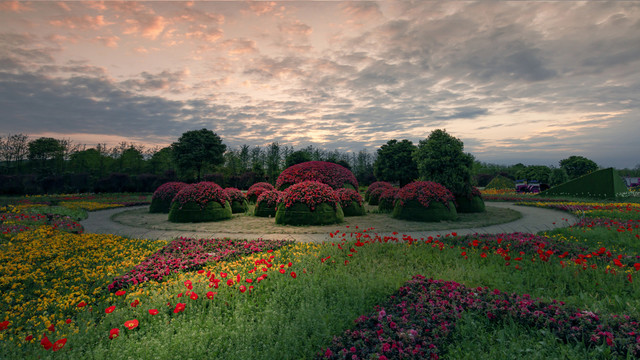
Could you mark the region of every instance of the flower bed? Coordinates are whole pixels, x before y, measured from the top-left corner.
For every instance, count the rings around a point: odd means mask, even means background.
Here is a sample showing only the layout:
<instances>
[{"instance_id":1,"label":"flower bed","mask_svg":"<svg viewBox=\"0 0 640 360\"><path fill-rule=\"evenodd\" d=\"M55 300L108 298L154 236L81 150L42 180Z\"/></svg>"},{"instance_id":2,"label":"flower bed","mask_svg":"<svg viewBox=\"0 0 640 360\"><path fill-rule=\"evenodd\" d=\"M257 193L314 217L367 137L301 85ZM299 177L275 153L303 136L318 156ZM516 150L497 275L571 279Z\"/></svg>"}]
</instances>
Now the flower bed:
<instances>
[{"instance_id":1,"label":"flower bed","mask_svg":"<svg viewBox=\"0 0 640 360\"><path fill-rule=\"evenodd\" d=\"M235 188L225 188L225 192L228 197L231 204L232 213L244 213L248 211L248 202L246 196L239 189Z\"/></svg>"},{"instance_id":2,"label":"flower bed","mask_svg":"<svg viewBox=\"0 0 640 360\"><path fill-rule=\"evenodd\" d=\"M344 214L337 198L332 188L328 185L315 181L305 181L291 186L285 190L278 208L276 215L276 224L303 225L314 225L338 223L344 221Z\"/></svg>"},{"instance_id":3,"label":"flower bed","mask_svg":"<svg viewBox=\"0 0 640 360\"><path fill-rule=\"evenodd\" d=\"M255 216L264 217L275 217L277 209L277 207L281 200L283 193L279 191L275 190L270 190L262 193L257 199L255 208L254 213Z\"/></svg>"},{"instance_id":4,"label":"flower bed","mask_svg":"<svg viewBox=\"0 0 640 360\"><path fill-rule=\"evenodd\" d=\"M389 212L393 210L395 206L395 202L399 189L394 187L391 188L384 188L378 199L378 209L381 211Z\"/></svg>"},{"instance_id":5,"label":"flower bed","mask_svg":"<svg viewBox=\"0 0 640 360\"><path fill-rule=\"evenodd\" d=\"M258 182L249 187L246 196L249 202L254 203L256 203L257 199L263 192L267 191L271 191L276 190L274 186L266 182Z\"/></svg>"},{"instance_id":6,"label":"flower bed","mask_svg":"<svg viewBox=\"0 0 640 360\"><path fill-rule=\"evenodd\" d=\"M477 213L485 211L485 205L480 192L476 187L472 187L471 193L466 196L456 196L455 199L456 205L456 209L458 213Z\"/></svg>"},{"instance_id":7,"label":"flower bed","mask_svg":"<svg viewBox=\"0 0 640 360\"><path fill-rule=\"evenodd\" d=\"M188 186L179 191L174 198L169 215L169 221L174 222L196 222L217 221L231 218L232 213L230 203L228 197L222 188L218 185L212 182L202 182Z\"/></svg>"},{"instance_id":8,"label":"flower bed","mask_svg":"<svg viewBox=\"0 0 640 360\"><path fill-rule=\"evenodd\" d=\"M337 197L343 210L344 216L361 216L366 214L365 210L363 206L363 200L361 196L357 191L350 189L343 188L335 191Z\"/></svg>"},{"instance_id":9,"label":"flower bed","mask_svg":"<svg viewBox=\"0 0 640 360\"><path fill-rule=\"evenodd\" d=\"M433 182L425 181L416 181L405 186L399 190L392 216L396 218L419 221L428 221L454 220L458 217L454 202L454 197L451 192L441 185Z\"/></svg>"},{"instance_id":10,"label":"flower bed","mask_svg":"<svg viewBox=\"0 0 640 360\"><path fill-rule=\"evenodd\" d=\"M380 182L375 182L370 185L365 193L365 198L364 196L365 201L369 202L370 200L369 198L372 191L377 189L380 188L393 188L393 186L390 182L378 181Z\"/></svg>"},{"instance_id":11,"label":"flower bed","mask_svg":"<svg viewBox=\"0 0 640 360\"><path fill-rule=\"evenodd\" d=\"M312 161L294 165L288 168L281 173L276 182L276 188L283 190L292 185L306 181L317 181L329 185L332 189L346 188L350 188L354 190L358 189L358 183L352 172L346 168L340 165L328 162L320 161Z\"/></svg>"},{"instance_id":12,"label":"flower bed","mask_svg":"<svg viewBox=\"0 0 640 360\"><path fill-rule=\"evenodd\" d=\"M182 182L168 182L158 187L153 194L149 210L150 213L169 213L172 201L179 191L188 185Z\"/></svg>"}]
</instances>

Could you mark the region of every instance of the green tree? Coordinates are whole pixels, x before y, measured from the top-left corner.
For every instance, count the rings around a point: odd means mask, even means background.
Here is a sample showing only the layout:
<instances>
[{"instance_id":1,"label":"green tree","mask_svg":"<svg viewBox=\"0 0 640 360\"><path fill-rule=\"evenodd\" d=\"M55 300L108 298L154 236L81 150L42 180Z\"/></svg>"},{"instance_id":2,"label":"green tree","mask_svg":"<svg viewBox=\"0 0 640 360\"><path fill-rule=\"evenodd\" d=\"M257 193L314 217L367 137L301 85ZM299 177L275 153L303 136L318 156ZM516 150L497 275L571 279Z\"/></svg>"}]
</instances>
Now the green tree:
<instances>
[{"instance_id":1,"label":"green tree","mask_svg":"<svg viewBox=\"0 0 640 360\"><path fill-rule=\"evenodd\" d=\"M521 170L518 171L516 175L518 179L530 181L535 180L541 183L549 184L549 178L551 174L551 170L548 166L540 165L530 165L532 166L527 166Z\"/></svg>"},{"instance_id":2,"label":"green tree","mask_svg":"<svg viewBox=\"0 0 640 360\"><path fill-rule=\"evenodd\" d=\"M59 140L53 138L41 137L28 143L28 159L36 164L37 167L40 172L51 174L56 172L60 173L62 169L65 149Z\"/></svg>"},{"instance_id":3,"label":"green tree","mask_svg":"<svg viewBox=\"0 0 640 360\"><path fill-rule=\"evenodd\" d=\"M121 165L121 171L127 174L134 175L140 174L143 168L144 163L144 159L141 150L133 145L131 145L124 150L120 156L119 161Z\"/></svg>"},{"instance_id":4,"label":"green tree","mask_svg":"<svg viewBox=\"0 0 640 360\"><path fill-rule=\"evenodd\" d=\"M150 173L158 175L162 174L168 170L174 169L171 147L165 147L155 152L154 152L146 163L148 170Z\"/></svg>"},{"instance_id":5,"label":"green tree","mask_svg":"<svg viewBox=\"0 0 640 360\"><path fill-rule=\"evenodd\" d=\"M299 150L293 152L287 156L285 160L285 164L286 168L300 163L312 161L312 157L310 152L306 150Z\"/></svg>"},{"instance_id":6,"label":"green tree","mask_svg":"<svg viewBox=\"0 0 640 360\"><path fill-rule=\"evenodd\" d=\"M74 173L78 173L99 174L100 160L101 155L99 151L93 148L75 152L70 157L70 167Z\"/></svg>"},{"instance_id":7,"label":"green tree","mask_svg":"<svg viewBox=\"0 0 640 360\"><path fill-rule=\"evenodd\" d=\"M568 175L570 179L574 179L587 174L594 171L598 169L598 165L591 160L581 156L571 156L568 158L564 159L559 162L560 167L564 169Z\"/></svg>"},{"instance_id":8,"label":"green tree","mask_svg":"<svg viewBox=\"0 0 640 360\"><path fill-rule=\"evenodd\" d=\"M212 131L204 128L200 130L187 131L175 142L171 145L174 162L181 171L185 173L191 171L195 171L197 176L197 181L200 181L202 169L207 165L211 165L216 166L224 163L223 155L227 146L223 144L221 138Z\"/></svg>"},{"instance_id":9,"label":"green tree","mask_svg":"<svg viewBox=\"0 0 640 360\"><path fill-rule=\"evenodd\" d=\"M456 196L465 196L471 193L471 171L474 159L472 155L463 152L464 146L462 141L448 134L445 130L438 129L431 132L428 138L420 141L414 154L414 158L416 162L419 175L422 180L431 181L441 184L447 188Z\"/></svg>"},{"instance_id":10,"label":"green tree","mask_svg":"<svg viewBox=\"0 0 640 360\"><path fill-rule=\"evenodd\" d=\"M414 180L418 175L417 167L413 157L413 154L416 148L411 141L405 139L399 142L393 138L377 150L377 158L374 164L374 174L378 180L392 182L397 181L403 186Z\"/></svg>"},{"instance_id":11,"label":"green tree","mask_svg":"<svg viewBox=\"0 0 640 360\"><path fill-rule=\"evenodd\" d=\"M280 147L277 142L273 142L267 149L266 158L266 162L267 172L266 174L270 182L274 184L276 180L280 173L280 164L281 160L280 153Z\"/></svg>"},{"instance_id":12,"label":"green tree","mask_svg":"<svg viewBox=\"0 0 640 360\"><path fill-rule=\"evenodd\" d=\"M567 172L562 168L554 168L553 170L552 168L549 178L549 185L552 186L556 186L564 183L568 181L569 179Z\"/></svg>"}]
</instances>

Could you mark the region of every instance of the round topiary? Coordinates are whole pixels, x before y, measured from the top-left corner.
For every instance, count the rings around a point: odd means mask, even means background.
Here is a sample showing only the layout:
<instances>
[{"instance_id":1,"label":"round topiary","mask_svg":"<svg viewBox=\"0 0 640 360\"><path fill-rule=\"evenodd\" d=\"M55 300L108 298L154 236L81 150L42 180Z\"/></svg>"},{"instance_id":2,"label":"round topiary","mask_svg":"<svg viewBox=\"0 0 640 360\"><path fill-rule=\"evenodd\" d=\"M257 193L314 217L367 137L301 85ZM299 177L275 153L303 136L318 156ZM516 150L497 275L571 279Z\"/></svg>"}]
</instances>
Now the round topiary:
<instances>
[{"instance_id":1,"label":"round topiary","mask_svg":"<svg viewBox=\"0 0 640 360\"><path fill-rule=\"evenodd\" d=\"M172 201L176 194L182 189L189 185L182 182L168 182L158 187L153 194L149 210L150 213L169 213Z\"/></svg>"},{"instance_id":2,"label":"round topiary","mask_svg":"<svg viewBox=\"0 0 640 360\"><path fill-rule=\"evenodd\" d=\"M232 214L230 203L225 191L218 185L212 182L201 182L196 184L185 187L177 193L173 200L169 214L169 221L174 222L199 222L216 221L231 218Z\"/></svg>"},{"instance_id":3,"label":"round topiary","mask_svg":"<svg viewBox=\"0 0 640 360\"><path fill-rule=\"evenodd\" d=\"M260 193L262 194L257 198L254 214L255 216L264 217L275 217L276 213L277 207L281 200L282 192L275 190L271 190Z\"/></svg>"},{"instance_id":4,"label":"round topiary","mask_svg":"<svg viewBox=\"0 0 640 360\"><path fill-rule=\"evenodd\" d=\"M370 193L374 190L378 188L393 188L393 186L391 183L383 181L378 181L380 182L375 182L370 185L365 193L365 196L364 198L368 203L369 199Z\"/></svg>"},{"instance_id":5,"label":"round topiary","mask_svg":"<svg viewBox=\"0 0 640 360\"><path fill-rule=\"evenodd\" d=\"M224 190L229 199L231 206L232 212L233 214L238 213L244 213L248 211L248 202L246 196L239 189L230 187Z\"/></svg>"},{"instance_id":6,"label":"round topiary","mask_svg":"<svg viewBox=\"0 0 640 360\"><path fill-rule=\"evenodd\" d=\"M511 190L515 189L515 181L501 175L497 175L487 184L485 188L488 189L504 189Z\"/></svg>"},{"instance_id":7,"label":"round topiary","mask_svg":"<svg viewBox=\"0 0 640 360\"><path fill-rule=\"evenodd\" d=\"M249 202L252 203L256 203L257 199L260 195L261 194L266 191L272 191L276 189L270 184L265 182L259 182L249 187L249 188L246 195Z\"/></svg>"},{"instance_id":8,"label":"round topiary","mask_svg":"<svg viewBox=\"0 0 640 360\"><path fill-rule=\"evenodd\" d=\"M277 224L302 225L320 225L338 223L344 221L344 214L336 196L333 190L329 185L314 181L305 181L293 185L287 188L283 193L282 200L278 206L275 220Z\"/></svg>"},{"instance_id":9,"label":"round topiary","mask_svg":"<svg viewBox=\"0 0 640 360\"><path fill-rule=\"evenodd\" d=\"M458 213L479 213L485 211L485 204L482 198L481 193L476 187L472 187L471 193L465 196L455 196L456 205L456 209Z\"/></svg>"},{"instance_id":10,"label":"round topiary","mask_svg":"<svg viewBox=\"0 0 640 360\"><path fill-rule=\"evenodd\" d=\"M317 181L328 185L334 189L345 188L350 188L354 190L358 189L358 183L352 172L343 166L333 163L321 161L311 161L294 165L288 168L281 173L276 182L276 188L283 190L292 185L306 181Z\"/></svg>"},{"instance_id":11,"label":"round topiary","mask_svg":"<svg viewBox=\"0 0 640 360\"><path fill-rule=\"evenodd\" d=\"M434 182L426 181L416 181L405 186L398 191L396 202L392 215L395 218L418 221L432 222L444 220L455 220L457 217L453 194L442 185Z\"/></svg>"},{"instance_id":12,"label":"round topiary","mask_svg":"<svg viewBox=\"0 0 640 360\"><path fill-rule=\"evenodd\" d=\"M379 197L378 208L380 211L389 212L393 210L395 205L396 196L399 190L399 189L394 187L392 188L385 188Z\"/></svg>"},{"instance_id":13,"label":"round topiary","mask_svg":"<svg viewBox=\"0 0 640 360\"><path fill-rule=\"evenodd\" d=\"M344 216L361 216L367 214L363 206L363 200L361 195L357 191L350 189L343 188L335 191L335 194L339 201L344 214Z\"/></svg>"},{"instance_id":14,"label":"round topiary","mask_svg":"<svg viewBox=\"0 0 640 360\"><path fill-rule=\"evenodd\" d=\"M380 197L385 190L390 189L388 188L383 187L379 187L372 190L369 194L368 201L369 205L379 205L379 201Z\"/></svg>"}]
</instances>

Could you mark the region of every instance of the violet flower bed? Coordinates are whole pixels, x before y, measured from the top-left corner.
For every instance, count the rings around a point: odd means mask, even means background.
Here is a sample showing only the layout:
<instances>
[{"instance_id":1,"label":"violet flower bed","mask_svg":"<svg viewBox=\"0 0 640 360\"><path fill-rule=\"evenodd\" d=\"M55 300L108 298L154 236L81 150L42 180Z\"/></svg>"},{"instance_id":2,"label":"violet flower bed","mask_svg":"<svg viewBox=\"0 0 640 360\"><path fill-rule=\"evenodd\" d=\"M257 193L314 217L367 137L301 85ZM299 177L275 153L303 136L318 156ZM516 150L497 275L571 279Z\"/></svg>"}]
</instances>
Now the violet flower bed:
<instances>
[{"instance_id":1,"label":"violet flower bed","mask_svg":"<svg viewBox=\"0 0 640 360\"><path fill-rule=\"evenodd\" d=\"M463 312L470 311L479 313L497 323L509 317L523 325L548 330L565 342L584 342L588 347L599 346L608 346L614 356L640 356L640 325L637 320L627 316L601 315L567 306L562 302L554 300L549 302L531 298L528 294L510 294L485 287L470 288L452 281L428 279L421 275L416 275L403 286L383 304L376 306L373 312L356 319L354 327L335 337L331 345L317 354L317 359L439 359L447 342Z\"/></svg>"},{"instance_id":2,"label":"violet flower bed","mask_svg":"<svg viewBox=\"0 0 640 360\"><path fill-rule=\"evenodd\" d=\"M259 252L277 249L294 242L290 240L251 240L207 239L179 238L174 240L132 269L126 274L116 278L108 287L109 291L114 292L132 285L152 280L160 282L167 276L173 273L200 269L205 263L227 260L232 257L246 255Z\"/></svg>"}]
</instances>

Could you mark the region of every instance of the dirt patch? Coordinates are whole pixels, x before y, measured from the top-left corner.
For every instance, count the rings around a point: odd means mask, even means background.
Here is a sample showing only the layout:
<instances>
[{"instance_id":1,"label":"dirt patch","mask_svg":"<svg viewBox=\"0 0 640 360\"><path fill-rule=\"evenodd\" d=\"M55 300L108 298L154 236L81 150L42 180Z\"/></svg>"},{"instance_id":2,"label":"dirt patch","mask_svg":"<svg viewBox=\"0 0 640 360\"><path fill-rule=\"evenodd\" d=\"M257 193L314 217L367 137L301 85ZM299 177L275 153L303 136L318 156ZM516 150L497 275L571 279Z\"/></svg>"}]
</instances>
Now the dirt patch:
<instances>
[{"instance_id":1,"label":"dirt patch","mask_svg":"<svg viewBox=\"0 0 640 360\"><path fill-rule=\"evenodd\" d=\"M451 229L476 228L510 222L521 218L521 213L510 209L487 206L485 213L471 214L460 214L457 221L443 221L435 223L428 223L407 221L392 218L389 213L376 213L377 206L371 206L365 205L367 212L366 216L345 217L345 222L338 225L312 226L296 226L275 224L275 218L265 218L248 215L253 213L253 207L250 207L248 214L236 214L230 219L217 222L197 223L172 223L167 220L167 214L150 214L147 208L125 211L112 216L113 221L130 226L159 230L180 230L196 232L210 232L248 234L278 233L283 234L325 234L336 230L338 226L342 227L349 226L353 228L357 226L361 229L373 228L378 232L384 232L401 231L406 232L435 231Z\"/></svg>"}]
</instances>

